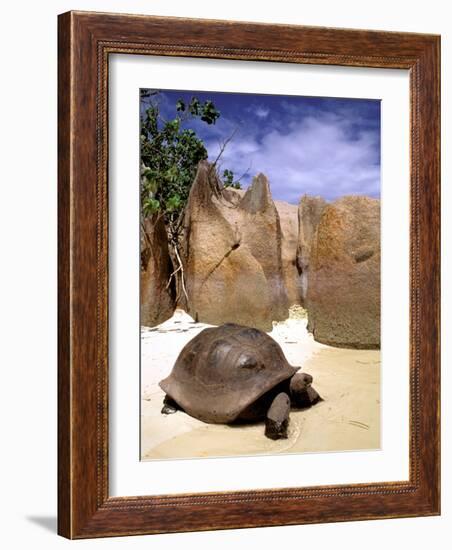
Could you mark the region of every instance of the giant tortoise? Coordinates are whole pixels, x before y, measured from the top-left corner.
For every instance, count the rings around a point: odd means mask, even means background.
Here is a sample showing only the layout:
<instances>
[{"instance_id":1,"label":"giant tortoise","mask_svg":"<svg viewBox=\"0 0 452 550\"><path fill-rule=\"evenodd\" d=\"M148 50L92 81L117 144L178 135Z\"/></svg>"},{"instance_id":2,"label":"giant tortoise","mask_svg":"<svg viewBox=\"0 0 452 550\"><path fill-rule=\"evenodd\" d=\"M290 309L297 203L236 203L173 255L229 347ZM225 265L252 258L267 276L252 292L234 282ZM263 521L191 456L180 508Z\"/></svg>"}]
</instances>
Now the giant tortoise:
<instances>
[{"instance_id":1,"label":"giant tortoise","mask_svg":"<svg viewBox=\"0 0 452 550\"><path fill-rule=\"evenodd\" d=\"M301 408L310 407L321 399L312 386L312 375L297 372L300 367L293 367L287 361L279 344L264 332L253 328L228 323L218 327L206 328L184 346L178 357L170 375L159 383L166 394L162 410L163 415L182 410L205 423L225 423L248 422L266 419L265 435L272 439L287 438L290 407Z\"/></svg>"}]
</instances>

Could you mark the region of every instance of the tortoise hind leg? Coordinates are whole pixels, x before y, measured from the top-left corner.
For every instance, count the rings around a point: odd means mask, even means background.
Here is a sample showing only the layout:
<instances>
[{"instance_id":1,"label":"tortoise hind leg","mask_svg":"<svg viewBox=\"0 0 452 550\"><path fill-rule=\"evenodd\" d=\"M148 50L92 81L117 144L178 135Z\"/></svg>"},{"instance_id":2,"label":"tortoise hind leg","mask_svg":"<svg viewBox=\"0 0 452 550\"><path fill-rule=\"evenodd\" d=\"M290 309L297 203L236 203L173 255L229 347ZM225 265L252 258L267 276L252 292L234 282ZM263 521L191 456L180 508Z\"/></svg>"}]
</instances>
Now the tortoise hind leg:
<instances>
[{"instance_id":1,"label":"tortoise hind leg","mask_svg":"<svg viewBox=\"0 0 452 550\"><path fill-rule=\"evenodd\" d=\"M163 401L163 406L160 413L168 415L169 414L173 414L179 410L182 410L176 402L172 398L167 395L165 395L165 397Z\"/></svg>"},{"instance_id":2,"label":"tortoise hind leg","mask_svg":"<svg viewBox=\"0 0 452 550\"><path fill-rule=\"evenodd\" d=\"M287 439L287 430L289 422L290 404L290 399L287 393L281 391L273 400L267 413L265 431L265 435L269 438L274 440L279 439Z\"/></svg>"}]
</instances>

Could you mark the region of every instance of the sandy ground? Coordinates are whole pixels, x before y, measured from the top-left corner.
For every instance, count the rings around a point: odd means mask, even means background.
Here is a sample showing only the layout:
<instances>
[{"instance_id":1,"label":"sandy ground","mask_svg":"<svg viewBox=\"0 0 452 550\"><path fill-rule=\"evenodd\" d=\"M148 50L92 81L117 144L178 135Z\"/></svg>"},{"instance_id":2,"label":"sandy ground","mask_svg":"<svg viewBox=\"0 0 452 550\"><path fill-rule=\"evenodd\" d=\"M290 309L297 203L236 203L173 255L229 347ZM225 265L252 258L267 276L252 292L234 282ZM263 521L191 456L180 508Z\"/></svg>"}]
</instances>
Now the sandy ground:
<instances>
[{"instance_id":1,"label":"sandy ground","mask_svg":"<svg viewBox=\"0 0 452 550\"><path fill-rule=\"evenodd\" d=\"M264 436L264 423L242 426L209 425L195 419L180 411L171 415L161 415L164 393L158 386L158 382L169 374L181 348L209 324L196 323L183 310L177 310L172 318L155 328L141 328L141 386L142 390L141 413L141 455L143 460L158 459L311 452L368 449L378 449L380 444L380 351L338 349L315 342L306 329L306 320L300 310L293 312L288 320L275 324L270 334L281 346L290 363L313 375L314 381L313 385L324 400L310 409L291 412L288 440L271 441Z\"/></svg>"}]
</instances>

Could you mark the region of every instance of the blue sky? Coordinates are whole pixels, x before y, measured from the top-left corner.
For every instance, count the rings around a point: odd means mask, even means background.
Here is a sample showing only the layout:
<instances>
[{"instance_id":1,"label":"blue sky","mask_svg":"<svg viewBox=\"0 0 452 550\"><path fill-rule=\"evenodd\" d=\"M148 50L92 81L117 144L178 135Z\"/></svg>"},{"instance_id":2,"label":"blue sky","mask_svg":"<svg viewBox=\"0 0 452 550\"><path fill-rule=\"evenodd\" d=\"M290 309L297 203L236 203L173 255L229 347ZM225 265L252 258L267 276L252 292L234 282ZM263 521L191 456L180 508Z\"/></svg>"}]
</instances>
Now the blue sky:
<instances>
[{"instance_id":1,"label":"blue sky","mask_svg":"<svg viewBox=\"0 0 452 550\"><path fill-rule=\"evenodd\" d=\"M236 178L245 173L241 180L242 187L246 188L254 175L262 171L269 179L273 198L297 204L303 194L319 195L330 200L349 194L361 194L378 198L380 194L380 101L376 100L226 93L164 90L158 96L161 114L166 119L174 117L176 100L183 99L187 104L194 95L201 101L212 100L221 114L215 125L209 125L197 120L187 122L185 126L193 129L204 142L211 160L216 159L222 142L234 134L221 157L221 170L232 169Z\"/></svg>"}]
</instances>

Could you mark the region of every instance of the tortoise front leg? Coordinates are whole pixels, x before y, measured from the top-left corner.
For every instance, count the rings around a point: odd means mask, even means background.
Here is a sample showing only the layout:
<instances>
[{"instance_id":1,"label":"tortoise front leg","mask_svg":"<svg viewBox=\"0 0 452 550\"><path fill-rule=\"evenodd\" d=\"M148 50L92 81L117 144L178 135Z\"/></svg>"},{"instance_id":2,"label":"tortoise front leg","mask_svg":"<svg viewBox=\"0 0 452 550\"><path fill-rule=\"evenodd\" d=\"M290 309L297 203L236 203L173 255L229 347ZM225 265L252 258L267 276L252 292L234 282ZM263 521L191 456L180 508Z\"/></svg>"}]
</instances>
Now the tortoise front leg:
<instances>
[{"instance_id":1,"label":"tortoise front leg","mask_svg":"<svg viewBox=\"0 0 452 550\"><path fill-rule=\"evenodd\" d=\"M318 393L312 386L313 377L306 373L298 373L291 378L290 385L290 391L291 401L294 406L298 408L306 408L311 406L322 400Z\"/></svg>"},{"instance_id":2,"label":"tortoise front leg","mask_svg":"<svg viewBox=\"0 0 452 550\"><path fill-rule=\"evenodd\" d=\"M289 422L290 404L290 399L287 393L281 392L274 398L270 407L267 413L265 431L265 435L269 438L274 440L279 439L287 439L287 430Z\"/></svg>"}]
</instances>

